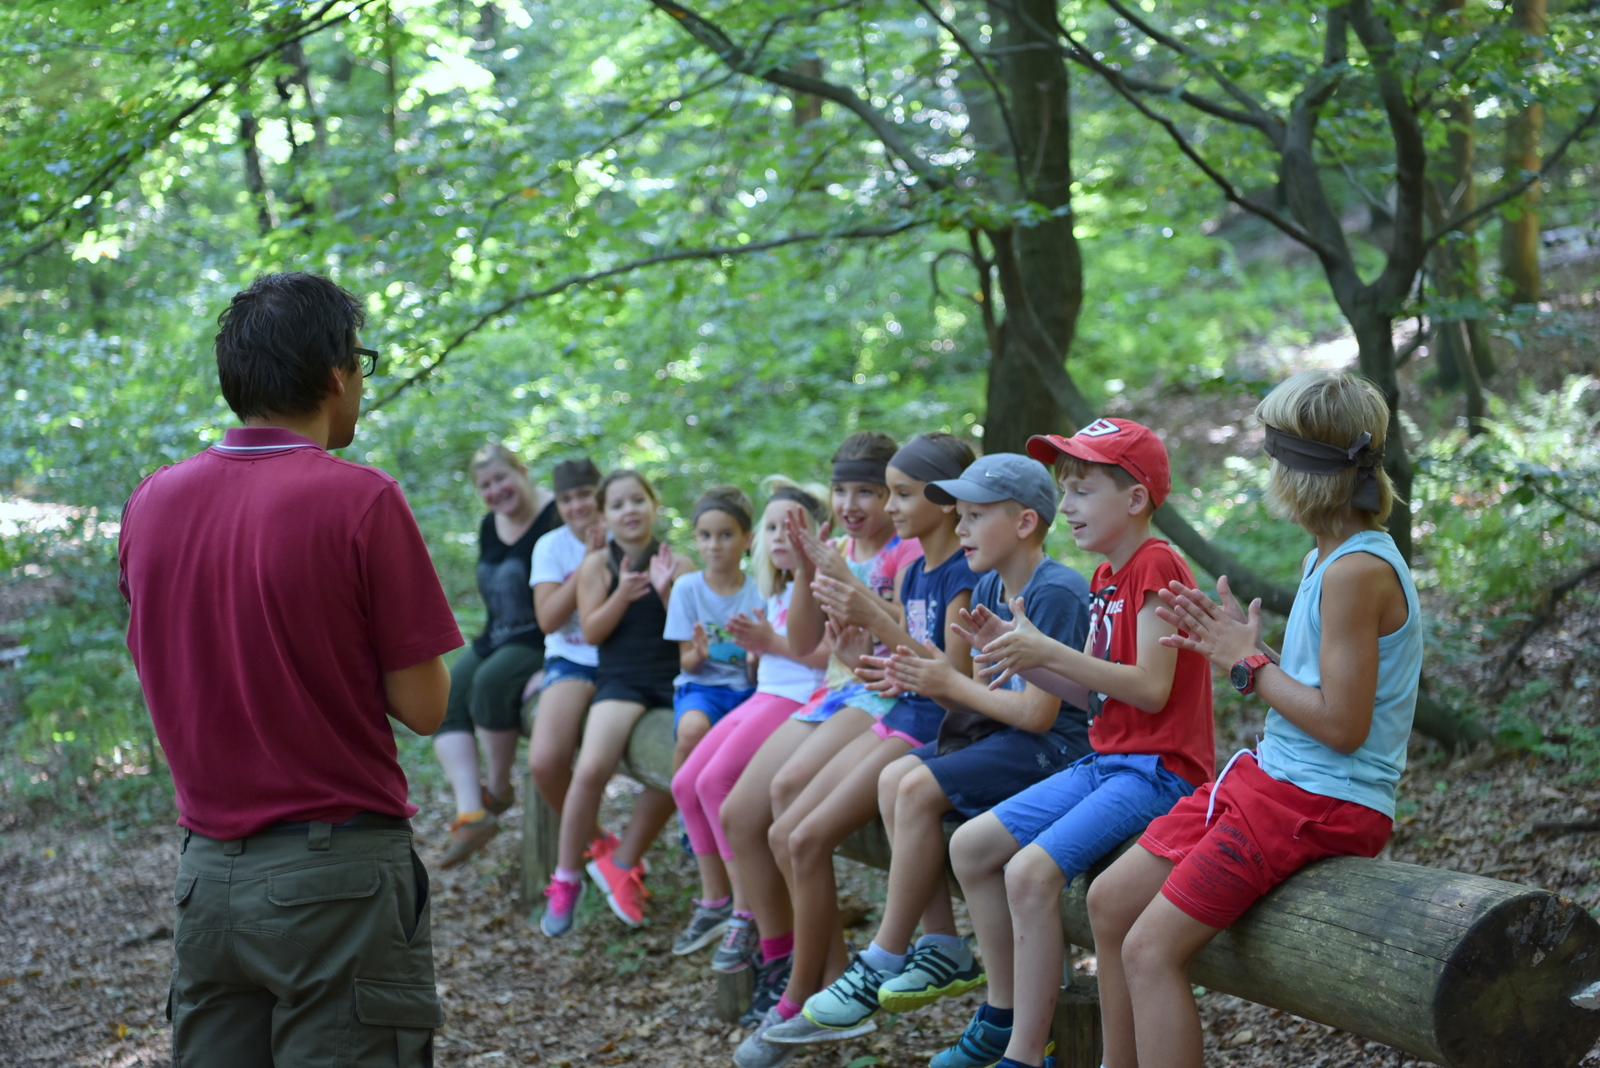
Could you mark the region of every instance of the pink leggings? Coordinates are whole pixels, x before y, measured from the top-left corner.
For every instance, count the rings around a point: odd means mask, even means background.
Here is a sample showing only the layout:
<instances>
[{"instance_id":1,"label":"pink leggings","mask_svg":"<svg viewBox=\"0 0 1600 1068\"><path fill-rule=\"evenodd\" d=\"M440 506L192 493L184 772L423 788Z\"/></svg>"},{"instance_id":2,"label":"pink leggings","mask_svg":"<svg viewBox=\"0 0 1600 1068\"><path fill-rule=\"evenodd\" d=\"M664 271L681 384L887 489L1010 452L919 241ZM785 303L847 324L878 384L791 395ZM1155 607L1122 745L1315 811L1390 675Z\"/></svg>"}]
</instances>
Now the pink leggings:
<instances>
[{"instance_id":1,"label":"pink leggings","mask_svg":"<svg viewBox=\"0 0 1600 1068\"><path fill-rule=\"evenodd\" d=\"M741 774L765 740L800 706L800 702L760 691L728 713L702 739L672 779L671 789L696 856L718 853L725 860L733 860L733 853L720 822L720 809Z\"/></svg>"}]
</instances>

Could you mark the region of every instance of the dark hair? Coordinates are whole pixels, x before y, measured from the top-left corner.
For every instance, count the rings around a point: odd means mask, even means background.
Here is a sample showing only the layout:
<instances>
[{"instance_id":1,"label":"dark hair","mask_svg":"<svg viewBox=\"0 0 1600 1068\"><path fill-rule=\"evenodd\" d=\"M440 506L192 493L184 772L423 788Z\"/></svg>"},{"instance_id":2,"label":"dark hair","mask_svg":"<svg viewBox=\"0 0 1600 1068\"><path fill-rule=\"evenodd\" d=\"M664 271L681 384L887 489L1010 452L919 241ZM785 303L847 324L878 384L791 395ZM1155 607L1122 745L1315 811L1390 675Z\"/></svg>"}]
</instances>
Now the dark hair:
<instances>
[{"instance_id":1,"label":"dark hair","mask_svg":"<svg viewBox=\"0 0 1600 1068\"><path fill-rule=\"evenodd\" d=\"M697 523L699 518L708 511L722 511L733 519L745 534L749 534L753 528L753 503L749 495L737 487L730 485L716 485L702 493L693 506L692 523Z\"/></svg>"},{"instance_id":2,"label":"dark hair","mask_svg":"<svg viewBox=\"0 0 1600 1068\"><path fill-rule=\"evenodd\" d=\"M323 276L297 271L262 275L235 296L219 316L215 347L220 386L227 403L240 418L270 414L303 415L314 411L326 396L329 372L354 370L356 331L366 323L362 303L352 294Z\"/></svg>"},{"instance_id":3,"label":"dark hair","mask_svg":"<svg viewBox=\"0 0 1600 1068\"><path fill-rule=\"evenodd\" d=\"M638 482L652 503L659 505L660 499L654 486L643 474L633 469L618 469L609 473L599 482L596 492L597 499L601 509L605 509L607 492L612 485L626 479L631 479Z\"/></svg>"},{"instance_id":4,"label":"dark hair","mask_svg":"<svg viewBox=\"0 0 1600 1068\"><path fill-rule=\"evenodd\" d=\"M601 472L588 456L561 461L555 465L552 472L552 480L555 491L558 495L574 489L598 486L602 480Z\"/></svg>"},{"instance_id":5,"label":"dark hair","mask_svg":"<svg viewBox=\"0 0 1600 1068\"><path fill-rule=\"evenodd\" d=\"M831 460L835 463L850 461L865 460L885 464L892 459L898 448L896 441L888 434L875 431L861 431L850 435L841 444Z\"/></svg>"}]
</instances>

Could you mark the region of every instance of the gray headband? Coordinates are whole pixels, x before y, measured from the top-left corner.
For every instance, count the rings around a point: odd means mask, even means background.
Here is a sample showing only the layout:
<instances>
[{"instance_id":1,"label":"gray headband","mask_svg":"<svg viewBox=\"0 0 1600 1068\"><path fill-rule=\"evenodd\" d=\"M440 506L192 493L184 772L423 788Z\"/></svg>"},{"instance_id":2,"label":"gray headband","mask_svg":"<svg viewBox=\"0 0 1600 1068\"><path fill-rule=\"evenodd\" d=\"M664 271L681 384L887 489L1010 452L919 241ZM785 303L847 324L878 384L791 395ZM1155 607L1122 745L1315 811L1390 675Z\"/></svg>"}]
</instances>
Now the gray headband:
<instances>
[{"instance_id":1,"label":"gray headband","mask_svg":"<svg viewBox=\"0 0 1600 1068\"><path fill-rule=\"evenodd\" d=\"M1359 469L1349 502L1353 508L1375 514L1379 511L1381 497L1379 480L1376 473L1383 463L1383 450L1371 447L1372 435L1364 431L1349 448L1307 438L1267 425L1265 429L1264 450L1268 456L1290 469L1304 473L1335 474L1353 467Z\"/></svg>"},{"instance_id":2,"label":"gray headband","mask_svg":"<svg viewBox=\"0 0 1600 1068\"><path fill-rule=\"evenodd\" d=\"M733 518L743 531L749 532L753 529L752 516L733 498L720 496L708 496L701 499L695 506L691 520L691 527L706 513L712 511L721 511Z\"/></svg>"},{"instance_id":3,"label":"gray headband","mask_svg":"<svg viewBox=\"0 0 1600 1068\"><path fill-rule=\"evenodd\" d=\"M573 489L597 486L601 479L601 472L589 458L586 457L559 462L552 470L552 481L555 491L558 495Z\"/></svg>"},{"instance_id":4,"label":"gray headband","mask_svg":"<svg viewBox=\"0 0 1600 1068\"><path fill-rule=\"evenodd\" d=\"M886 461L866 459L854 459L850 460L835 460L832 464L832 479L833 483L853 482L863 482L881 485L886 485L885 477Z\"/></svg>"},{"instance_id":5,"label":"gray headband","mask_svg":"<svg viewBox=\"0 0 1600 1068\"><path fill-rule=\"evenodd\" d=\"M909 477L924 482L931 482L958 478L966 466L937 445L933 439L918 435L898 450L889 463Z\"/></svg>"},{"instance_id":6,"label":"gray headband","mask_svg":"<svg viewBox=\"0 0 1600 1068\"><path fill-rule=\"evenodd\" d=\"M780 486L773 491L768 502L783 500L790 501L798 504L808 512L817 523L824 523L829 519L828 510L813 496L804 490L794 486Z\"/></svg>"}]
</instances>

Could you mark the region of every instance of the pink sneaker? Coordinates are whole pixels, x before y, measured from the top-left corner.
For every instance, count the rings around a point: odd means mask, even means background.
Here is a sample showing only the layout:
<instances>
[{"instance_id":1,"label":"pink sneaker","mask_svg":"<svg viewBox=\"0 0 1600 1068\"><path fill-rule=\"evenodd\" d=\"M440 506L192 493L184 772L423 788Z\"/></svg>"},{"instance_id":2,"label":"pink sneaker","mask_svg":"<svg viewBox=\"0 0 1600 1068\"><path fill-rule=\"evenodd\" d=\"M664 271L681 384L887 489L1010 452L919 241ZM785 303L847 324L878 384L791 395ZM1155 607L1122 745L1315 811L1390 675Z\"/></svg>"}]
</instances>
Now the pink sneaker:
<instances>
[{"instance_id":1,"label":"pink sneaker","mask_svg":"<svg viewBox=\"0 0 1600 1068\"><path fill-rule=\"evenodd\" d=\"M576 910L584 895L586 886L582 881L572 882L553 877L542 893L547 899L547 904L539 923L540 930L547 936L552 938L564 936L573 928Z\"/></svg>"},{"instance_id":2,"label":"pink sneaker","mask_svg":"<svg viewBox=\"0 0 1600 1068\"><path fill-rule=\"evenodd\" d=\"M594 860L608 856L620 845L620 839L614 833L607 831L590 842L584 856Z\"/></svg>"},{"instance_id":3,"label":"pink sneaker","mask_svg":"<svg viewBox=\"0 0 1600 1068\"><path fill-rule=\"evenodd\" d=\"M607 854L590 862L587 866L587 871L596 884L605 890L607 901L616 916L631 927L640 927L644 921L644 899L650 895L643 885L644 870L642 864L625 870L614 863L611 855Z\"/></svg>"}]
</instances>

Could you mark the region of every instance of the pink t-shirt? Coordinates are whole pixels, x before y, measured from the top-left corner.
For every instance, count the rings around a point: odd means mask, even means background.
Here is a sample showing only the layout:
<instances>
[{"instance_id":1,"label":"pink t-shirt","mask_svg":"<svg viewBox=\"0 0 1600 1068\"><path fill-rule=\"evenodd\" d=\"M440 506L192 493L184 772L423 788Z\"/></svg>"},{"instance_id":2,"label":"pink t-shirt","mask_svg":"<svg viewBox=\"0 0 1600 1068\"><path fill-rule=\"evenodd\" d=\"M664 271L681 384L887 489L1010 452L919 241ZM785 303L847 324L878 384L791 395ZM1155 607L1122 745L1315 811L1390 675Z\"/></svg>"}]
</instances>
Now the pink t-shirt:
<instances>
[{"instance_id":1,"label":"pink t-shirt","mask_svg":"<svg viewBox=\"0 0 1600 1068\"><path fill-rule=\"evenodd\" d=\"M278 428L229 429L222 444L153 474L135 490L125 509L120 541L121 588L131 607L128 643L175 786L181 825L218 840L246 837L277 821L344 821L362 811L405 817L414 814L387 714L382 674L418 664L462 645L462 639L411 512L395 480L382 471L338 459L305 438Z\"/></svg>"}]
</instances>

